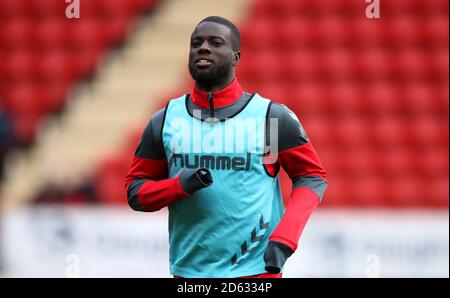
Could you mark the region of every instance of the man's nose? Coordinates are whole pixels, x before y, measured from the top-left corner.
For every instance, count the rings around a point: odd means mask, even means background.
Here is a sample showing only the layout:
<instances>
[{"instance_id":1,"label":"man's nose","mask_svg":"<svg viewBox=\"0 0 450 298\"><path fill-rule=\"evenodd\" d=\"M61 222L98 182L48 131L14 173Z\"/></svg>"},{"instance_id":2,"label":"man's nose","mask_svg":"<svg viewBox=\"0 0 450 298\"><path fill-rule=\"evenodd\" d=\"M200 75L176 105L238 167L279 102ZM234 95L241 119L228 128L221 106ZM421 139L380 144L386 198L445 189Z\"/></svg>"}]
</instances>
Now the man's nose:
<instances>
[{"instance_id":1,"label":"man's nose","mask_svg":"<svg viewBox=\"0 0 450 298\"><path fill-rule=\"evenodd\" d=\"M202 44L200 48L199 49L200 54L202 52L206 52L210 53L211 51L211 49L207 41L205 40Z\"/></svg>"}]
</instances>

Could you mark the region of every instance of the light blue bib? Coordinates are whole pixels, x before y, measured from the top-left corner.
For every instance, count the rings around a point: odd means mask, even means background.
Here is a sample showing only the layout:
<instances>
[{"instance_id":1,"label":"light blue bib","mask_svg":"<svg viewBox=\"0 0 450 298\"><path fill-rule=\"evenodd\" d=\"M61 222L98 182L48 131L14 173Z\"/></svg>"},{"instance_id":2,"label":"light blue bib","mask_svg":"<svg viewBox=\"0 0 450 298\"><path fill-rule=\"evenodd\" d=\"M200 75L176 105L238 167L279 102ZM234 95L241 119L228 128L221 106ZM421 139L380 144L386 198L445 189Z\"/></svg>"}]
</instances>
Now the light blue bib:
<instances>
[{"instance_id":1,"label":"light blue bib","mask_svg":"<svg viewBox=\"0 0 450 298\"><path fill-rule=\"evenodd\" d=\"M169 222L170 266L171 274L186 277L238 277L265 273L263 256L267 247L269 237L279 222L284 211L278 177L272 177L268 175L262 162L264 143L266 114L270 101L255 94L246 107L234 117L213 123L196 119L189 114L186 107L186 96L172 100L168 103L162 136L169 167L169 177L177 177L184 168L197 168L204 167L209 169L214 181L212 185L196 192L191 196L169 206Z\"/></svg>"}]
</instances>

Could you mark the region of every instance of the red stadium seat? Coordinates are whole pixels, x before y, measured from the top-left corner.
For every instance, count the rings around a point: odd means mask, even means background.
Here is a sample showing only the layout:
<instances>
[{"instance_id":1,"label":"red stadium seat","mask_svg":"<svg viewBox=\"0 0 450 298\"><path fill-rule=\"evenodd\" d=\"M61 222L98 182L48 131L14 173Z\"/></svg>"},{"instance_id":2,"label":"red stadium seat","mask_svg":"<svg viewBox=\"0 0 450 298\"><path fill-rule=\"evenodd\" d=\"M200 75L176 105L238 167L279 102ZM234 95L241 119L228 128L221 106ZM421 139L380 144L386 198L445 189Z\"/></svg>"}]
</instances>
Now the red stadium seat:
<instances>
[{"instance_id":1,"label":"red stadium seat","mask_svg":"<svg viewBox=\"0 0 450 298\"><path fill-rule=\"evenodd\" d=\"M357 78L361 71L356 65L354 60L355 58L352 52L344 47L331 47L326 49L327 50L320 54L320 59L324 68L323 78L332 81L347 81L354 80Z\"/></svg>"},{"instance_id":2,"label":"red stadium seat","mask_svg":"<svg viewBox=\"0 0 450 298\"><path fill-rule=\"evenodd\" d=\"M441 113L442 113L448 117L449 109L449 90L448 85L446 82L435 86L435 91L436 91L434 99L434 103L435 107L441 111Z\"/></svg>"},{"instance_id":3,"label":"red stadium seat","mask_svg":"<svg viewBox=\"0 0 450 298\"><path fill-rule=\"evenodd\" d=\"M321 57L320 53L315 51L309 50L305 50L301 51L291 51L281 57L285 62L281 64L284 79L292 83L298 83L304 81L315 80L321 77L324 73L324 68L323 61L321 61Z\"/></svg>"},{"instance_id":4,"label":"red stadium seat","mask_svg":"<svg viewBox=\"0 0 450 298\"><path fill-rule=\"evenodd\" d=\"M15 19L11 19L4 22L0 20L0 48L1 48L13 51L19 49L26 49L30 47L33 43L34 38L33 31L33 25L24 18L17 18Z\"/></svg>"},{"instance_id":5,"label":"red stadium seat","mask_svg":"<svg viewBox=\"0 0 450 298\"><path fill-rule=\"evenodd\" d=\"M0 0L0 20L2 20L10 18L17 18L24 17L27 13L29 9L29 4L27 0L13 0L15 1L7 0Z\"/></svg>"},{"instance_id":6,"label":"red stadium seat","mask_svg":"<svg viewBox=\"0 0 450 298\"><path fill-rule=\"evenodd\" d=\"M428 117L418 117L411 122L411 128L410 132L414 137L417 141L417 145L429 146L432 145L443 145L448 144L448 118L444 117L436 118L438 117Z\"/></svg>"},{"instance_id":7,"label":"red stadium seat","mask_svg":"<svg viewBox=\"0 0 450 298\"><path fill-rule=\"evenodd\" d=\"M389 204L393 207L402 207L406 206L413 207L419 207L422 205L426 195L426 190L425 192L427 186L422 178L411 175L406 176L385 179L384 184L388 188L387 196L389 200Z\"/></svg>"},{"instance_id":8,"label":"red stadium seat","mask_svg":"<svg viewBox=\"0 0 450 298\"><path fill-rule=\"evenodd\" d=\"M335 135L336 140L335 147L347 149L352 148L350 149L357 148L362 149L369 141L369 132L372 125L368 121L361 117L353 117L349 116L341 118L333 127L331 132L330 130L330 135Z\"/></svg>"},{"instance_id":9,"label":"red stadium seat","mask_svg":"<svg viewBox=\"0 0 450 298\"><path fill-rule=\"evenodd\" d=\"M415 49L410 48L398 53L396 57L397 65L397 75L404 80L410 81L423 80L429 80L434 78L432 72L430 71L432 68L427 61L427 55L423 52Z\"/></svg>"},{"instance_id":10,"label":"red stadium seat","mask_svg":"<svg viewBox=\"0 0 450 298\"><path fill-rule=\"evenodd\" d=\"M290 17L288 18L284 18L279 22L278 27L278 31L280 46L286 49L297 49L301 47L305 47L307 45L316 45L320 41L319 36L317 33L318 28L312 20L308 19L302 19L294 17Z\"/></svg>"},{"instance_id":11,"label":"red stadium seat","mask_svg":"<svg viewBox=\"0 0 450 298\"><path fill-rule=\"evenodd\" d=\"M433 45L444 49L448 47L449 39L449 19L448 15L442 14L443 15L438 15L428 18L424 24L424 28L426 37L426 44ZM444 0L447 4L449 2Z\"/></svg>"},{"instance_id":12,"label":"red stadium seat","mask_svg":"<svg viewBox=\"0 0 450 298\"><path fill-rule=\"evenodd\" d=\"M424 187L424 194L422 198L422 206L435 207L441 208L444 207L448 209L449 201L449 187L448 170L446 174L439 177L434 177L425 181L420 181L428 187Z\"/></svg>"},{"instance_id":13,"label":"red stadium seat","mask_svg":"<svg viewBox=\"0 0 450 298\"><path fill-rule=\"evenodd\" d=\"M19 84L11 85L7 90L5 97L5 102L6 108L12 115L18 114L22 114L26 112L32 113L36 115L40 115L44 113L43 96L42 89L39 88L39 86L30 82L25 82Z\"/></svg>"},{"instance_id":14,"label":"red stadium seat","mask_svg":"<svg viewBox=\"0 0 450 298\"><path fill-rule=\"evenodd\" d=\"M439 113L439 105L436 105L435 98L437 93L434 86L427 84L418 82L408 86L404 89L403 96L403 110L412 114L419 115Z\"/></svg>"},{"instance_id":15,"label":"red stadium seat","mask_svg":"<svg viewBox=\"0 0 450 298\"><path fill-rule=\"evenodd\" d=\"M33 80L37 77L38 73L37 63L38 61L38 56L34 52L25 50L19 50L7 55L3 58L6 59L2 62L4 69L4 78L11 82L16 82L29 80Z\"/></svg>"},{"instance_id":16,"label":"red stadium seat","mask_svg":"<svg viewBox=\"0 0 450 298\"><path fill-rule=\"evenodd\" d=\"M249 48L253 51L261 48L265 49L273 47L276 47L279 39L278 36L278 31L275 22L270 19L259 17L252 20L252 26L244 26L240 29L241 37L241 46L243 54L245 55L246 51L245 49Z\"/></svg>"},{"instance_id":17,"label":"red stadium seat","mask_svg":"<svg viewBox=\"0 0 450 298\"><path fill-rule=\"evenodd\" d=\"M75 21L75 23L70 26L70 36L69 40L70 42L70 46L75 49L86 49L95 51L104 48L106 41L106 32L105 28L102 22L94 18L87 18Z\"/></svg>"},{"instance_id":18,"label":"red stadium seat","mask_svg":"<svg viewBox=\"0 0 450 298\"><path fill-rule=\"evenodd\" d=\"M277 1L276 1L270 0L262 0L255 2L255 5L253 6L252 13L252 17L256 18L259 17L264 16L262 17L270 16L274 16L279 14L278 10L277 12ZM282 1L278 1L278 2L284 2Z\"/></svg>"},{"instance_id":19,"label":"red stadium seat","mask_svg":"<svg viewBox=\"0 0 450 298\"><path fill-rule=\"evenodd\" d=\"M404 14L389 19L388 25L389 35L389 39L390 43L399 46L417 46L424 43L426 36L426 32L422 29L424 25L426 25L427 21L417 20L418 19L408 14Z\"/></svg>"},{"instance_id":20,"label":"red stadium seat","mask_svg":"<svg viewBox=\"0 0 450 298\"><path fill-rule=\"evenodd\" d=\"M361 94L360 99L362 103L366 108L366 113L373 115L390 115L397 114L395 115L403 114L405 111L403 101L403 97L400 93L399 89L397 85L389 81L376 81L369 85L360 87L364 90L364 94Z\"/></svg>"},{"instance_id":21,"label":"red stadium seat","mask_svg":"<svg viewBox=\"0 0 450 298\"><path fill-rule=\"evenodd\" d=\"M430 63L430 71L433 77L437 80L441 82L448 82L449 76L449 56L448 47L446 50L444 47L440 49L431 54L427 58L427 62ZM447 43L448 45L448 40Z\"/></svg>"},{"instance_id":22,"label":"red stadium seat","mask_svg":"<svg viewBox=\"0 0 450 298\"><path fill-rule=\"evenodd\" d=\"M314 135L314 142L313 146L314 146L316 150L320 150L320 159L324 168L326 169L328 175L332 175L342 173L342 170L345 166L344 159L339 158L335 158L335 156L339 156L342 151L337 149L330 145L325 144L320 142L318 143L316 138ZM307 127L307 133L309 134L310 130Z\"/></svg>"},{"instance_id":23,"label":"red stadium seat","mask_svg":"<svg viewBox=\"0 0 450 298\"><path fill-rule=\"evenodd\" d=\"M134 25L135 19L124 16L122 17L117 17L104 20L102 25L105 29L104 33L106 38L107 43L110 45L116 45L126 37L131 29Z\"/></svg>"},{"instance_id":24,"label":"red stadium seat","mask_svg":"<svg viewBox=\"0 0 450 298\"><path fill-rule=\"evenodd\" d=\"M77 72L81 77L85 77L91 75L95 73L102 62L104 56L104 52L102 51L77 51L74 55L76 58L77 63L76 68L77 68Z\"/></svg>"},{"instance_id":25,"label":"red stadium seat","mask_svg":"<svg viewBox=\"0 0 450 298\"><path fill-rule=\"evenodd\" d=\"M124 16L130 16L134 14L136 9L136 3L132 0L96 0L97 8L97 15L102 15L106 17L110 17L112 18Z\"/></svg>"},{"instance_id":26,"label":"red stadium seat","mask_svg":"<svg viewBox=\"0 0 450 298\"><path fill-rule=\"evenodd\" d=\"M318 28L317 31L317 38L321 44L326 45L326 47L332 47L345 46L351 44L353 41L353 37L352 33L349 29L351 26L352 20L345 16L335 16L331 15L321 18L317 23Z\"/></svg>"},{"instance_id":27,"label":"red stadium seat","mask_svg":"<svg viewBox=\"0 0 450 298\"><path fill-rule=\"evenodd\" d=\"M36 17L42 18L43 19L51 17L58 17L64 19L66 15L66 9L69 4L65 1L55 0L44 0L46 1L38 0L28 0L27 4L30 8L31 14ZM85 1L81 1L80 8L80 12L83 6Z\"/></svg>"},{"instance_id":28,"label":"red stadium seat","mask_svg":"<svg viewBox=\"0 0 450 298\"><path fill-rule=\"evenodd\" d=\"M334 83L327 84L325 87L326 93L324 100L327 103L326 108L330 113L336 116L342 117L358 115L371 110L367 102L367 90L356 83L349 80L342 80Z\"/></svg>"},{"instance_id":29,"label":"red stadium seat","mask_svg":"<svg viewBox=\"0 0 450 298\"><path fill-rule=\"evenodd\" d=\"M292 109L298 116L311 142L316 146L322 148L327 148L338 149L339 142L339 138L338 134L334 130L334 124L332 120L328 117L318 117L314 115L309 115L302 112L301 107L296 109Z\"/></svg>"},{"instance_id":30,"label":"red stadium seat","mask_svg":"<svg viewBox=\"0 0 450 298\"><path fill-rule=\"evenodd\" d=\"M440 145L436 144L435 145L427 147L417 151L415 155L415 160L410 162L415 166L416 173L421 176L434 177L440 177L448 175L449 167L449 159L448 144L444 144ZM447 139L448 137L448 130L447 132Z\"/></svg>"},{"instance_id":31,"label":"red stadium seat","mask_svg":"<svg viewBox=\"0 0 450 298\"><path fill-rule=\"evenodd\" d=\"M374 165L375 170L379 176L386 180L392 179L396 179L403 176L408 175L416 175L417 173L415 171L416 167L414 163L417 156L417 151L410 150L408 146L398 144L397 146L378 148L373 148L373 154L377 161Z\"/></svg>"},{"instance_id":32,"label":"red stadium seat","mask_svg":"<svg viewBox=\"0 0 450 298\"><path fill-rule=\"evenodd\" d=\"M377 176L379 174L376 170L376 165L380 162L380 158L375 149L365 146L358 145L356 140L354 144L336 151L334 156L339 156L340 162L340 169L337 173L346 176L356 176L373 175Z\"/></svg>"},{"instance_id":33,"label":"red stadium seat","mask_svg":"<svg viewBox=\"0 0 450 298\"><path fill-rule=\"evenodd\" d=\"M385 51L381 49L377 48L371 48L366 50L361 53L360 67L362 68L360 71L363 77L369 80L387 80L392 78L392 74L393 72L389 54Z\"/></svg>"},{"instance_id":34,"label":"red stadium seat","mask_svg":"<svg viewBox=\"0 0 450 298\"><path fill-rule=\"evenodd\" d=\"M328 173L327 177L329 181L326 193L321 204L320 208L335 207L344 207L353 205L349 201L349 185L351 185L351 180L338 174L334 173Z\"/></svg>"},{"instance_id":35,"label":"red stadium seat","mask_svg":"<svg viewBox=\"0 0 450 298\"><path fill-rule=\"evenodd\" d=\"M359 175L357 176L351 176L351 179L348 179L347 184L348 190L345 192L349 194L349 205L353 206L370 207L375 207L381 205L390 205L389 197L385 196L385 189L386 185L385 181L381 180L377 175Z\"/></svg>"},{"instance_id":36,"label":"red stadium seat","mask_svg":"<svg viewBox=\"0 0 450 298\"><path fill-rule=\"evenodd\" d=\"M45 110L48 112L56 112L61 111L64 106L66 102L67 96L71 91L73 87L73 82L53 81L43 83L44 102Z\"/></svg>"},{"instance_id":37,"label":"red stadium seat","mask_svg":"<svg viewBox=\"0 0 450 298\"><path fill-rule=\"evenodd\" d=\"M444 0L434 0L422 1L416 0L414 5L415 11L416 13L420 13L427 16L433 17L437 15L443 15L448 14L449 5L448 1Z\"/></svg>"},{"instance_id":38,"label":"red stadium seat","mask_svg":"<svg viewBox=\"0 0 450 298\"><path fill-rule=\"evenodd\" d=\"M304 83L302 84L294 84L286 91L288 91L286 95L292 105L293 109L294 109L303 115L308 115L310 118L324 111L325 109L327 99L325 98L325 94L323 85L311 83Z\"/></svg>"},{"instance_id":39,"label":"red stadium seat","mask_svg":"<svg viewBox=\"0 0 450 298\"><path fill-rule=\"evenodd\" d=\"M251 78L251 77L255 71L254 64L252 63L253 61L249 59L244 59L240 61L236 69L237 76L245 78L244 81L247 79Z\"/></svg>"},{"instance_id":40,"label":"red stadium seat","mask_svg":"<svg viewBox=\"0 0 450 298\"><path fill-rule=\"evenodd\" d=\"M387 147L389 148L399 146L403 144L407 144L408 138L408 123L401 118L397 116L386 116L382 117L378 117L374 120L370 130L373 134L373 140L372 138L373 145L381 147Z\"/></svg>"},{"instance_id":41,"label":"red stadium seat","mask_svg":"<svg viewBox=\"0 0 450 298\"><path fill-rule=\"evenodd\" d=\"M69 41L70 37L70 33L69 29L70 23L64 20L60 20L59 18L47 18L38 23L35 29L36 38L35 40L35 44L37 48L44 51L49 50L53 50L59 48L65 48Z\"/></svg>"},{"instance_id":42,"label":"red stadium seat","mask_svg":"<svg viewBox=\"0 0 450 298\"><path fill-rule=\"evenodd\" d=\"M280 79L281 75L283 60L283 56L277 54L277 52L269 50L264 51L257 51L252 54L252 58L253 70L252 77L257 80L262 84L271 83Z\"/></svg>"},{"instance_id":43,"label":"red stadium seat","mask_svg":"<svg viewBox=\"0 0 450 298\"><path fill-rule=\"evenodd\" d=\"M259 94L264 97L269 98L277 102L282 103L289 103L288 97L289 93L286 89L286 87L281 84L273 83L268 83L259 86Z\"/></svg>"},{"instance_id":44,"label":"red stadium seat","mask_svg":"<svg viewBox=\"0 0 450 298\"><path fill-rule=\"evenodd\" d=\"M375 21L362 16L361 17L353 19L350 25L351 26L349 29L352 35L354 44L359 47L363 47L369 49L375 46L381 46L389 42L389 28L387 23L382 19L378 19Z\"/></svg>"},{"instance_id":45,"label":"red stadium seat","mask_svg":"<svg viewBox=\"0 0 450 298\"><path fill-rule=\"evenodd\" d=\"M62 82L64 85L64 82L70 82L77 78L76 61L74 61L73 57L69 55L64 51L55 50L55 51L48 52L40 57L40 80L50 82Z\"/></svg>"}]
</instances>

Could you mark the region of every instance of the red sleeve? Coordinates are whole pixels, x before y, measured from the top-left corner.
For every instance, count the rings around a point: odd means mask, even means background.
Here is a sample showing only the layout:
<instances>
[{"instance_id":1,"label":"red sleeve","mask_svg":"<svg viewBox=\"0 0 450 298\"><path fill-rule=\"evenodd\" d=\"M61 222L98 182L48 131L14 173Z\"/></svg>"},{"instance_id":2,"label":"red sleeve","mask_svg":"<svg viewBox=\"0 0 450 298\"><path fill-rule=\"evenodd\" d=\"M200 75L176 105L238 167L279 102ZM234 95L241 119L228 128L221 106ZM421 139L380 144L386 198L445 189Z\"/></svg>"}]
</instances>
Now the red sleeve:
<instances>
[{"instance_id":1,"label":"red sleeve","mask_svg":"<svg viewBox=\"0 0 450 298\"><path fill-rule=\"evenodd\" d=\"M278 163L287 173L293 182L300 181L300 183L293 183L293 190L287 204L286 210L279 224L270 237L270 240L274 240L285 244L295 251L297 248L300 237L309 218L312 213L319 205L321 198L308 183L308 178L312 177L316 180L323 181L324 187L326 187L326 173L322 166L315 150L309 141L308 143L279 152Z\"/></svg>"},{"instance_id":2,"label":"red sleeve","mask_svg":"<svg viewBox=\"0 0 450 298\"><path fill-rule=\"evenodd\" d=\"M162 208L189 196L182 188L180 182L180 176L173 178L168 178L167 163L167 159L159 160L154 160L141 158L135 156L131 167L126 178L126 188L128 191L128 200L131 207L136 210L141 211L156 211Z\"/></svg>"}]
</instances>

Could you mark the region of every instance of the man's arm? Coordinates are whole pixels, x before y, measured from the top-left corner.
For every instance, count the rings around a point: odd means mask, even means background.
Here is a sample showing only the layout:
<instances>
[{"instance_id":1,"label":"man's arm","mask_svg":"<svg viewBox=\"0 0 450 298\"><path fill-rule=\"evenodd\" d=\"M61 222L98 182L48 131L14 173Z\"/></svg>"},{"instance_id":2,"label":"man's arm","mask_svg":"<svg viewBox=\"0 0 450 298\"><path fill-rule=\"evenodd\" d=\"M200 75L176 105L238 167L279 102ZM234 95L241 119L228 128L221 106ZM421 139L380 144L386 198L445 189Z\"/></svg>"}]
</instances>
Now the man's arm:
<instances>
[{"instance_id":1,"label":"man's arm","mask_svg":"<svg viewBox=\"0 0 450 298\"><path fill-rule=\"evenodd\" d=\"M318 206L321 201L327 186L326 173L322 166L317 154L301 124L295 114L283 105L273 103L269 112L269 117L278 118L278 134L279 150L277 163L269 167L269 172L277 172L280 166L284 169L292 181L292 192L287 204L286 210L280 222L270 237L269 244L264 257L266 264L266 269L268 272L279 273L286 260L297 248L301 234L311 214Z\"/></svg>"},{"instance_id":2,"label":"man's arm","mask_svg":"<svg viewBox=\"0 0 450 298\"><path fill-rule=\"evenodd\" d=\"M125 180L125 186L127 190L128 203L132 209L137 211L152 212L191 196L193 192L208 186L212 183L212 178L210 173L207 169L185 170L175 178L168 178L168 164L165 153L162 140L162 129L165 118L165 109L162 109L153 116L143 132L141 139L137 147L133 161Z\"/></svg>"}]
</instances>

